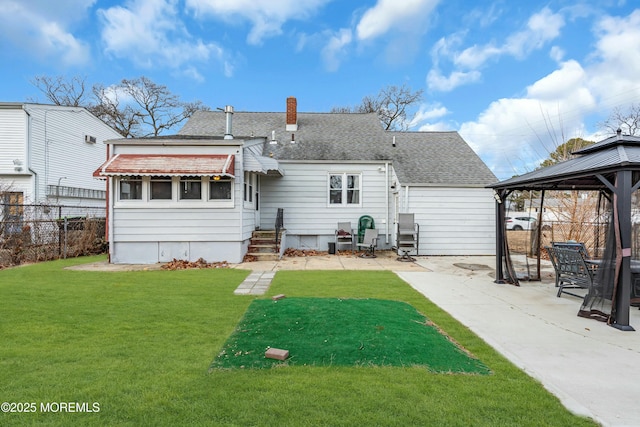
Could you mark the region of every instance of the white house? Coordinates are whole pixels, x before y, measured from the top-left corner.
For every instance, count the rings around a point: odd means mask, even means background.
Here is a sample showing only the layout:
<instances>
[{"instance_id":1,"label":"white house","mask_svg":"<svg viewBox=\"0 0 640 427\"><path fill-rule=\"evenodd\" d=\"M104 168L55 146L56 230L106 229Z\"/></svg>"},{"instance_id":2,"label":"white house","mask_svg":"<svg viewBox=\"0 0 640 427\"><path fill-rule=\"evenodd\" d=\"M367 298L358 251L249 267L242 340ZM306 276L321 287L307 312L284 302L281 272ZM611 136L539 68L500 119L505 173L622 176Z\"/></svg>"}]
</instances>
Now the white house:
<instances>
[{"instance_id":1,"label":"white house","mask_svg":"<svg viewBox=\"0 0 640 427\"><path fill-rule=\"evenodd\" d=\"M106 189L104 183L93 179L92 173L107 157L107 148L103 141L120 137L118 133L84 108L28 103L10 103L2 102L0 106L0 188L2 195L0 202L5 207L18 204L30 204L105 207ZM70 212L61 212L64 216ZM7 212L0 212L5 217Z\"/></svg>"},{"instance_id":2,"label":"white house","mask_svg":"<svg viewBox=\"0 0 640 427\"><path fill-rule=\"evenodd\" d=\"M355 229L362 215L372 216L380 233L379 248L395 247L395 224L398 213L413 213L420 228L419 255L495 254L495 218L493 192L484 186L497 181L494 175L456 132L389 132L383 130L375 114L297 113L297 99L289 97L286 113L234 112L229 106L224 111L200 111L194 114L177 135L166 137L108 140L110 157L94 174L109 180L109 226L110 260L114 263L154 263L177 259L240 262L247 252L254 230L274 229L278 209L284 213L284 247L326 250L334 235L337 222L350 221Z\"/></svg>"}]
</instances>

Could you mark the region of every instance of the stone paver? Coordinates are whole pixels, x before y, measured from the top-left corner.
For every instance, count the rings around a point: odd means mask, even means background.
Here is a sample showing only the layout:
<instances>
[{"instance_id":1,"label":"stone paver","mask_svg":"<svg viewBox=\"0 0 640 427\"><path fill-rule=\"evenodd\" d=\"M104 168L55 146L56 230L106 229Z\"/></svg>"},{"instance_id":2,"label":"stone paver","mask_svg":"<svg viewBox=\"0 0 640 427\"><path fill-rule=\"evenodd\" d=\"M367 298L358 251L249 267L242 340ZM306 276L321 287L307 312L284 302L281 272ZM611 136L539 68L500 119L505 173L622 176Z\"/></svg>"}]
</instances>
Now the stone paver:
<instances>
[{"instance_id":1,"label":"stone paver","mask_svg":"<svg viewBox=\"0 0 640 427\"><path fill-rule=\"evenodd\" d=\"M253 271L236 289L234 292L235 295L264 295L269 288L272 280L276 272Z\"/></svg>"}]
</instances>

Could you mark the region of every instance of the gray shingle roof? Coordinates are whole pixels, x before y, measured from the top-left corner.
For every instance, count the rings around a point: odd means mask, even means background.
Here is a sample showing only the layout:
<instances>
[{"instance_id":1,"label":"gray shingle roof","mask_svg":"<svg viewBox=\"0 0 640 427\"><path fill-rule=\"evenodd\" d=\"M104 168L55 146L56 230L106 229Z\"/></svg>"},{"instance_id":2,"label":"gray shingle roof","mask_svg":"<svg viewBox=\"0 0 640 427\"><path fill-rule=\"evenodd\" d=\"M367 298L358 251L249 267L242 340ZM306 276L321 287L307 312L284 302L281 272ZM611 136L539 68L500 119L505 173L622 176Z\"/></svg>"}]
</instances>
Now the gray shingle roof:
<instances>
[{"instance_id":1,"label":"gray shingle roof","mask_svg":"<svg viewBox=\"0 0 640 427\"><path fill-rule=\"evenodd\" d=\"M234 112L232 123L232 134L238 138L267 137L262 155L280 160L348 160L388 160L392 161L401 184L428 185L484 186L498 181L495 176L457 132L398 132L384 131L375 113L364 114L350 113L298 113L298 131L290 132L285 130L285 113L261 112ZM224 135L226 123L224 111L197 111L178 134L183 135ZM273 133L278 143L274 145L269 143ZM396 146L392 144L395 135ZM296 142L291 144L292 136Z\"/></svg>"}]
</instances>

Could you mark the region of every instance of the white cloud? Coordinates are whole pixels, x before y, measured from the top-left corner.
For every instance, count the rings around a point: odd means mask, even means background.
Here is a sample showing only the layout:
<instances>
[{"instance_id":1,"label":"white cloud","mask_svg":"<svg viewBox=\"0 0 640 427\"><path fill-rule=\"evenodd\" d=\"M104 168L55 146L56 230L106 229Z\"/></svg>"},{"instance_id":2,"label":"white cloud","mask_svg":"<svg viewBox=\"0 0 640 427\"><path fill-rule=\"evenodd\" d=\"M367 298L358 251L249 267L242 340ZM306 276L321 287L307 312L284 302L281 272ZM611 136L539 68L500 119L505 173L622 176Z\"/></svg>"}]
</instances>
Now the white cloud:
<instances>
[{"instance_id":1,"label":"white cloud","mask_svg":"<svg viewBox=\"0 0 640 427\"><path fill-rule=\"evenodd\" d=\"M547 42L555 39L560 35L560 31L565 24L564 17L558 13L554 13L549 9L545 7L542 11L531 16L527 24L527 29L510 36L502 49L504 52L519 58L524 57L532 51L543 47Z\"/></svg>"},{"instance_id":2,"label":"white cloud","mask_svg":"<svg viewBox=\"0 0 640 427\"><path fill-rule=\"evenodd\" d=\"M64 67L82 65L88 63L90 59L90 50L87 43L73 35L71 27L86 16L87 11L96 0L62 0L58 2L49 2L45 0L27 2L16 0L4 0L0 8L0 37L9 40L29 55L35 56L41 61L54 61Z\"/></svg>"},{"instance_id":3,"label":"white cloud","mask_svg":"<svg viewBox=\"0 0 640 427\"><path fill-rule=\"evenodd\" d=\"M592 113L596 108L597 102L592 92L586 71L575 61L566 61L556 70L529 86L523 98L504 98L493 102L479 116L475 121L462 124L459 130L461 134L484 160L499 178L504 179L514 174L526 172L535 168L560 144L573 137L583 137L585 132L583 121L585 115Z\"/></svg>"},{"instance_id":4,"label":"white cloud","mask_svg":"<svg viewBox=\"0 0 640 427\"><path fill-rule=\"evenodd\" d=\"M189 66L184 70L182 74L192 80L201 83L205 81L205 79L202 75L197 68Z\"/></svg>"},{"instance_id":5,"label":"white cloud","mask_svg":"<svg viewBox=\"0 0 640 427\"><path fill-rule=\"evenodd\" d=\"M552 47L549 54L552 59L557 62L561 62L565 56L565 51L561 48L557 46L552 46Z\"/></svg>"},{"instance_id":6,"label":"white cloud","mask_svg":"<svg viewBox=\"0 0 640 427\"><path fill-rule=\"evenodd\" d=\"M480 46L474 45L456 54L453 59L453 62L456 66L469 69L473 69L481 67L486 62L490 59L503 53L503 49L490 44L491 45Z\"/></svg>"},{"instance_id":7,"label":"white cloud","mask_svg":"<svg viewBox=\"0 0 640 427\"><path fill-rule=\"evenodd\" d=\"M440 0L405 0L401 1L393 0L378 0L375 6L366 11L357 26L356 31L358 40L367 40L376 38L393 30L403 32L413 32L417 30L422 31L426 19Z\"/></svg>"},{"instance_id":8,"label":"white cloud","mask_svg":"<svg viewBox=\"0 0 640 427\"><path fill-rule=\"evenodd\" d=\"M418 127L418 131L439 130L450 130L450 126L442 121L437 121L449 114L448 109L439 103L435 103L431 104L424 104L420 105L419 109L413 116L408 124L409 128L413 128Z\"/></svg>"},{"instance_id":9,"label":"white cloud","mask_svg":"<svg viewBox=\"0 0 640 427\"><path fill-rule=\"evenodd\" d=\"M320 8L331 0L186 0L186 8L194 11L196 17L212 16L230 22L241 20L250 22L252 27L247 37L248 44L258 45L266 38L281 35L283 23L293 19L304 20L310 17Z\"/></svg>"},{"instance_id":10,"label":"white cloud","mask_svg":"<svg viewBox=\"0 0 640 427\"><path fill-rule=\"evenodd\" d=\"M637 100L640 96L640 82L638 78L640 74L640 29L640 10L636 10L626 17L603 17L594 28L598 39L595 52L590 59L594 62L590 68L590 80L595 92L602 98L606 106L610 108Z\"/></svg>"},{"instance_id":11,"label":"white cloud","mask_svg":"<svg viewBox=\"0 0 640 427\"><path fill-rule=\"evenodd\" d=\"M545 8L530 17L524 29L508 36L503 44L493 42L482 45L474 45L456 52L456 47L462 44L464 33L459 32L447 38L440 39L434 46L431 52L434 64L427 77L428 87L433 90L444 91L450 91L462 85L479 81L481 76L479 71L489 60L507 55L522 59L535 50L542 48L548 42L558 37L565 22L563 16L559 13L553 13L549 8ZM440 68L443 59L450 59L454 69L445 78Z\"/></svg>"},{"instance_id":12,"label":"white cloud","mask_svg":"<svg viewBox=\"0 0 640 427\"><path fill-rule=\"evenodd\" d=\"M575 95L575 91L586 84L586 72L576 60L569 60L561 65L561 67L536 82L527 88L527 97L544 101L549 100L554 101L560 99L569 98Z\"/></svg>"},{"instance_id":13,"label":"white cloud","mask_svg":"<svg viewBox=\"0 0 640 427\"><path fill-rule=\"evenodd\" d=\"M430 89L445 92L450 91L460 86L471 83L477 82L481 77L481 73L478 71L471 71L467 72L459 71L454 71L448 76L442 75L438 69L431 69L427 76L427 85Z\"/></svg>"},{"instance_id":14,"label":"white cloud","mask_svg":"<svg viewBox=\"0 0 640 427\"><path fill-rule=\"evenodd\" d=\"M509 36L504 44L497 46L493 43L482 46L475 45L455 55L453 62L460 67L475 69L480 67L489 60L495 57L503 55L510 55L519 58L523 58L532 51L543 47L545 43L556 38L560 35L560 30L564 25L564 19L561 14L553 13L547 7L541 11L531 16L528 21L526 28Z\"/></svg>"},{"instance_id":15,"label":"white cloud","mask_svg":"<svg viewBox=\"0 0 640 427\"><path fill-rule=\"evenodd\" d=\"M461 45L464 41L465 33L463 32L458 32L442 38L435 42L431 49L430 53L432 62L436 68L439 64L440 58L445 58L452 57L457 47Z\"/></svg>"},{"instance_id":16,"label":"white cloud","mask_svg":"<svg viewBox=\"0 0 640 427\"><path fill-rule=\"evenodd\" d=\"M342 29L336 33L331 35L328 42L322 50L322 56L325 66L328 71L336 71L339 67L342 58L346 56L346 47L352 42L352 33L350 29Z\"/></svg>"},{"instance_id":17,"label":"white cloud","mask_svg":"<svg viewBox=\"0 0 640 427\"><path fill-rule=\"evenodd\" d=\"M100 9L98 13L102 20L103 26L101 37L105 47L105 51L117 57L129 59L139 67L148 68L154 67L185 68L187 73L196 77L201 74L195 74L193 62L208 63L211 59L221 63L227 75L231 72L232 66L227 59L224 49L215 43L207 43L200 40L195 40L191 37L180 18L176 8L177 0L133 0L127 7L115 6L108 9Z\"/></svg>"}]
</instances>

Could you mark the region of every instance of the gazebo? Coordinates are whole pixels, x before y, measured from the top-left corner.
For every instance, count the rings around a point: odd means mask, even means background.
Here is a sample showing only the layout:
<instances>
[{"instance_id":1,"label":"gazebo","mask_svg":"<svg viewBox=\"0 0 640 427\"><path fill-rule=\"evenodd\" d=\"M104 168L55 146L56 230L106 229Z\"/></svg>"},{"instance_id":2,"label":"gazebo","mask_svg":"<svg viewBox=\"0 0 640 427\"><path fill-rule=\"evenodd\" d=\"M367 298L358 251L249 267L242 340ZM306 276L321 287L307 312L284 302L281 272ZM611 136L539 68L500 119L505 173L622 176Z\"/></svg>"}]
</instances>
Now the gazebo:
<instances>
[{"instance_id":1,"label":"gazebo","mask_svg":"<svg viewBox=\"0 0 640 427\"><path fill-rule=\"evenodd\" d=\"M632 195L640 186L640 137L623 135L619 129L617 134L573 153L576 157L566 161L490 185L487 188L493 188L496 201L496 283L518 283L518 279L513 271L505 233L505 202L511 193L518 190L541 191L541 212L545 190L584 191L597 191L610 201L612 210L611 218L607 232L606 245L600 267L594 279L595 286L604 287L609 291L605 294L609 299L610 309L606 319L610 325L620 330L633 331L634 329L629 323L629 312L631 305L632 283L634 276L632 270L632 258L640 258L640 253L632 254ZM584 315L594 302L589 293L585 298L579 315Z\"/></svg>"}]
</instances>

